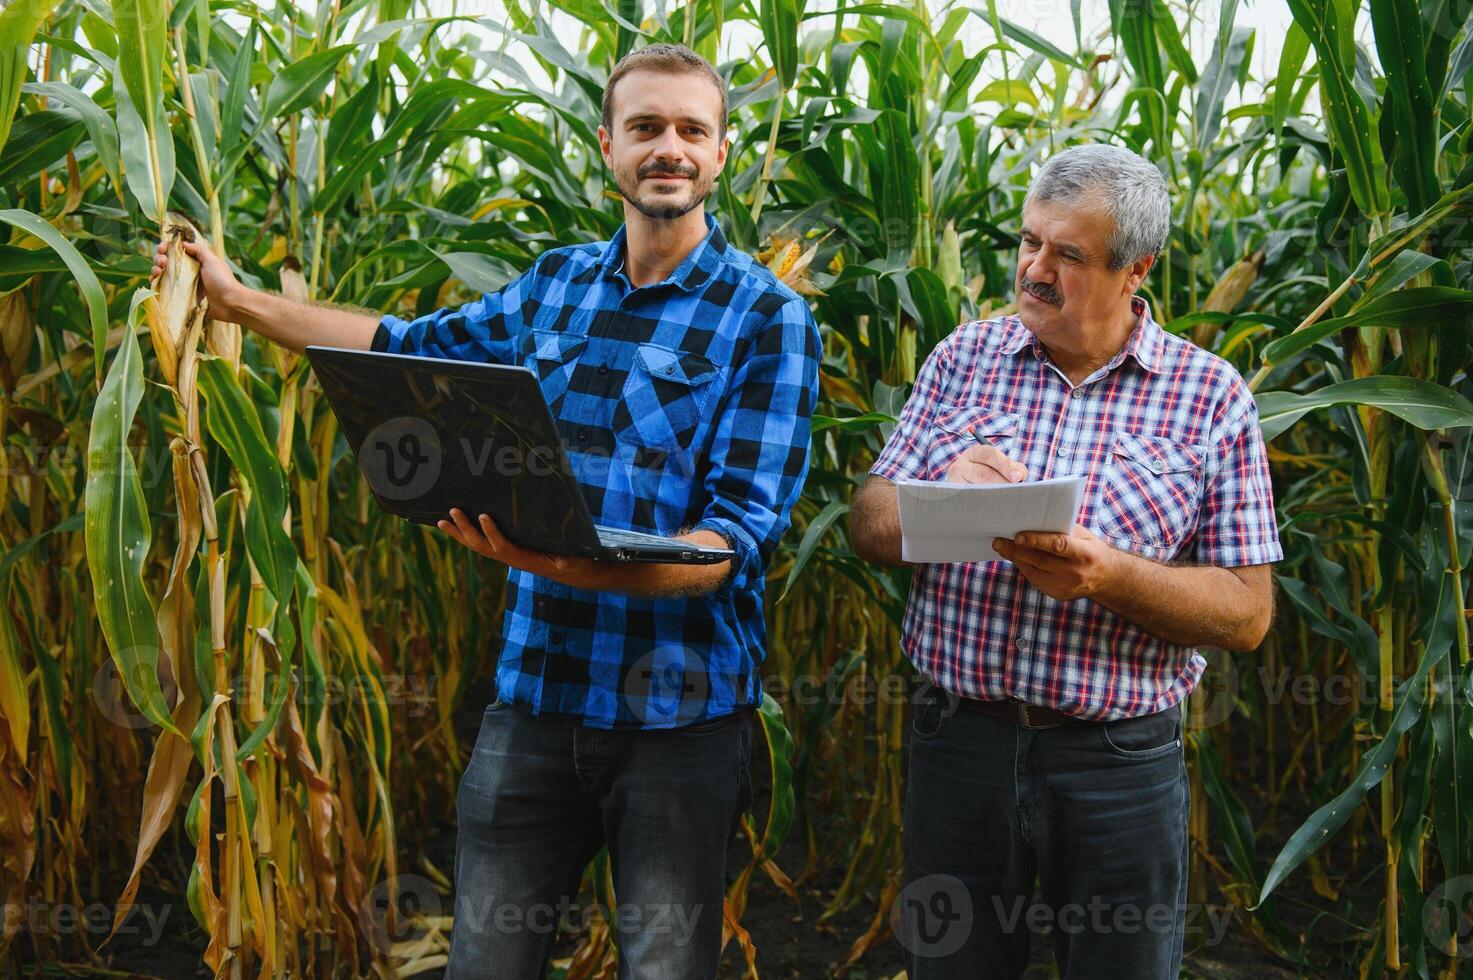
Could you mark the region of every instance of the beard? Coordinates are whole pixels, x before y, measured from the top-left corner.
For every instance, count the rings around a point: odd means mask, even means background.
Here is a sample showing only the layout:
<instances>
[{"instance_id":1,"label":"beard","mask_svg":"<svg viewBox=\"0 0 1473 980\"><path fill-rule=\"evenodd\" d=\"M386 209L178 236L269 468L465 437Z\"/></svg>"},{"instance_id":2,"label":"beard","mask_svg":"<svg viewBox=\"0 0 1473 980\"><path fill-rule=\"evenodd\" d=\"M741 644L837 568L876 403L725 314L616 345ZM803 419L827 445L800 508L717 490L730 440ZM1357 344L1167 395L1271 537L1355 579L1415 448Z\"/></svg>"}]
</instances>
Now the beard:
<instances>
[{"instance_id":1,"label":"beard","mask_svg":"<svg viewBox=\"0 0 1473 980\"><path fill-rule=\"evenodd\" d=\"M636 169L615 170L616 186L624 199L643 215L654 220L673 220L681 217L703 204L712 191L713 180L702 175L698 169L690 166L670 166L654 164L647 164ZM671 200L662 194L657 200L647 200L639 194L641 181L654 172L676 174L687 178L688 187L686 197L682 200Z\"/></svg>"}]
</instances>

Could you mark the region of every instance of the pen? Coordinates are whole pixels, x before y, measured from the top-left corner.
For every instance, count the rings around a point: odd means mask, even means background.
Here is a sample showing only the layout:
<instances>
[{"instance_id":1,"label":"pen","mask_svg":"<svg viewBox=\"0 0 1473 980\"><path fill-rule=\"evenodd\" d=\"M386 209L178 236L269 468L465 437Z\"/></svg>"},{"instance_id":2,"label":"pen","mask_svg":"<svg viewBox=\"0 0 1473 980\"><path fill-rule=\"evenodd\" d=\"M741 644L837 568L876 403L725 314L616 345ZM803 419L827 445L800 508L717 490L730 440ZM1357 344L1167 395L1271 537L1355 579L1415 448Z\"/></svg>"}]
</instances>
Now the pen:
<instances>
[{"instance_id":1,"label":"pen","mask_svg":"<svg viewBox=\"0 0 1473 980\"><path fill-rule=\"evenodd\" d=\"M994 448L992 443L984 436L978 432L975 426L969 428L968 431L979 445L990 448ZM1023 480L1026 476L1026 470L1015 465L1018 475L1012 480Z\"/></svg>"}]
</instances>

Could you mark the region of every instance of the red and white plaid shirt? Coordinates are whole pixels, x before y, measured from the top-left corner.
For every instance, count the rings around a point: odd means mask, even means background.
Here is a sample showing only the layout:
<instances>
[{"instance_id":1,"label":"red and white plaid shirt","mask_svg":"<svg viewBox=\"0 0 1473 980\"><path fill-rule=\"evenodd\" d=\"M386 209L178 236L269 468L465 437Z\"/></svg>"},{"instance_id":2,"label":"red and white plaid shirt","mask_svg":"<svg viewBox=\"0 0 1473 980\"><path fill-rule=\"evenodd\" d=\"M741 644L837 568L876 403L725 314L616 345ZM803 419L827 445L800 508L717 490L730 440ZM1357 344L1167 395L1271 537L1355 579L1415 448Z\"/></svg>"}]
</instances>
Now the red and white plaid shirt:
<instances>
[{"instance_id":1,"label":"red and white plaid shirt","mask_svg":"<svg viewBox=\"0 0 1473 980\"><path fill-rule=\"evenodd\" d=\"M1030 479L1085 475L1086 484L1078 522L1113 546L1156 560L1229 567L1271 563L1281 559L1269 472L1254 399L1238 372L1229 363L1161 329L1140 297L1131 300L1139 323L1121 352L1077 386L1071 384L1016 316L963 324L929 355L893 433L870 472L887 479L942 480L949 464L973 443L971 428L1028 469ZM1162 711L1184 700L1200 678L1206 661L1193 649L1160 640L1090 599L1058 601L1033 588L1009 562L924 564L915 571L903 628L903 646L913 663L943 689L975 699L1016 698L1092 720L1111 720Z\"/></svg>"}]
</instances>

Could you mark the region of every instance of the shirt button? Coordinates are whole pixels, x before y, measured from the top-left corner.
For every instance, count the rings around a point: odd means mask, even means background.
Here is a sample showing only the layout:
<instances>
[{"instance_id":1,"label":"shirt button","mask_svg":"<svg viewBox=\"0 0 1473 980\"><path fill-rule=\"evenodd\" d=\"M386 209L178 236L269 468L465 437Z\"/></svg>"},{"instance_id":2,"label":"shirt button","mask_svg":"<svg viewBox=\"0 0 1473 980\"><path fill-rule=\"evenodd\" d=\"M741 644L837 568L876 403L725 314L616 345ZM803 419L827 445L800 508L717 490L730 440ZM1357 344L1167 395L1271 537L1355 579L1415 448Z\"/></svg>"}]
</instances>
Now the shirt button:
<instances>
[{"instance_id":1,"label":"shirt button","mask_svg":"<svg viewBox=\"0 0 1473 980\"><path fill-rule=\"evenodd\" d=\"M1059 447L1056 454L1060 457L1068 457L1070 454L1070 450L1066 447Z\"/></svg>"},{"instance_id":2,"label":"shirt button","mask_svg":"<svg viewBox=\"0 0 1473 980\"><path fill-rule=\"evenodd\" d=\"M609 367L606 365L600 365L597 372L601 375L605 375L609 373Z\"/></svg>"},{"instance_id":3,"label":"shirt button","mask_svg":"<svg viewBox=\"0 0 1473 980\"><path fill-rule=\"evenodd\" d=\"M672 364L665 369L665 373L668 375L673 375L675 372L675 368Z\"/></svg>"},{"instance_id":4,"label":"shirt button","mask_svg":"<svg viewBox=\"0 0 1473 980\"><path fill-rule=\"evenodd\" d=\"M1019 651L1026 652L1029 648L1029 644L1027 639L1020 636L1015 640L1015 646Z\"/></svg>"},{"instance_id":5,"label":"shirt button","mask_svg":"<svg viewBox=\"0 0 1473 980\"><path fill-rule=\"evenodd\" d=\"M580 441L586 441L588 437L588 430L584 429L580 429L577 433L577 439Z\"/></svg>"},{"instance_id":6,"label":"shirt button","mask_svg":"<svg viewBox=\"0 0 1473 980\"><path fill-rule=\"evenodd\" d=\"M553 645L560 645L563 640L563 635L558 632L549 633L549 643Z\"/></svg>"},{"instance_id":7,"label":"shirt button","mask_svg":"<svg viewBox=\"0 0 1473 980\"><path fill-rule=\"evenodd\" d=\"M1072 391L1071 396L1076 399L1085 397L1086 391L1082 388L1076 388Z\"/></svg>"}]
</instances>

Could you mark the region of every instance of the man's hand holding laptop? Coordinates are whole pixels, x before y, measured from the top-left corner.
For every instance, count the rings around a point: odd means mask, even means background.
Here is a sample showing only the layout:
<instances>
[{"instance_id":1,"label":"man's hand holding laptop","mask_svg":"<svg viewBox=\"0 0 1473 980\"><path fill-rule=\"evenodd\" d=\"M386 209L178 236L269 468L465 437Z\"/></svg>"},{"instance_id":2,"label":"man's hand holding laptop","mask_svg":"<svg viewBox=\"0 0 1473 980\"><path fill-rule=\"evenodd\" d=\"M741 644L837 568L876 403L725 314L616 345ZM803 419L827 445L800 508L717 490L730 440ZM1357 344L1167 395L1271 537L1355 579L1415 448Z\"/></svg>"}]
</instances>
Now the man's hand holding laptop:
<instances>
[{"instance_id":1,"label":"man's hand holding laptop","mask_svg":"<svg viewBox=\"0 0 1473 980\"><path fill-rule=\"evenodd\" d=\"M684 566L655 563L636 565L620 564L583 557L551 554L517 545L503 535L491 516L483 513L474 521L460 508L452 508L449 521L442 520L436 525L454 540L476 552L513 568L549 579L570 587L595 591L619 591L639 595L663 595L689 587L692 591L708 591L725 578L729 571L730 560L710 565ZM679 537L701 546L719 548L726 547L726 540L713 531L699 530Z\"/></svg>"}]
</instances>

